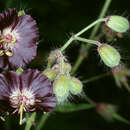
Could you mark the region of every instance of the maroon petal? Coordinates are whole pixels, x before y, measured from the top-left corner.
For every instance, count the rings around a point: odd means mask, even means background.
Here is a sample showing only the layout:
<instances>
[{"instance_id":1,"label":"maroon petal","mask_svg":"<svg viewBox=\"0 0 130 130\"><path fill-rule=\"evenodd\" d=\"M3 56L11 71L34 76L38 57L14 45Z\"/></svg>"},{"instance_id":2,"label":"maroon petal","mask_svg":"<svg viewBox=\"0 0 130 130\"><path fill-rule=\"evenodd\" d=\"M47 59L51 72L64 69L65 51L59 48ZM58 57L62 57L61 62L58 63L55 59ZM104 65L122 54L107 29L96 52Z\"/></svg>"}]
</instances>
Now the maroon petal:
<instances>
[{"instance_id":1,"label":"maroon petal","mask_svg":"<svg viewBox=\"0 0 130 130\"><path fill-rule=\"evenodd\" d=\"M28 87L30 91L31 90L35 95L37 99L38 98L44 97L48 95L52 95L53 93L53 89L51 83L47 77L43 75L40 71L36 70L33 70L29 69L23 72L22 73L20 77L22 88L23 89L24 87Z\"/></svg>"},{"instance_id":2,"label":"maroon petal","mask_svg":"<svg viewBox=\"0 0 130 130\"><path fill-rule=\"evenodd\" d=\"M2 111L8 111L12 112L13 108L11 108L10 103L9 97L11 93L14 89L19 87L20 81L19 83L19 78L16 74L16 73L11 71L9 72L5 72L0 74L0 107Z\"/></svg>"},{"instance_id":3,"label":"maroon petal","mask_svg":"<svg viewBox=\"0 0 130 130\"><path fill-rule=\"evenodd\" d=\"M29 48L24 48L23 46L19 47L16 46L13 50L13 56L8 57L9 62L12 68L16 68L23 67L27 64L33 59L34 59L34 58L36 55L37 50L37 46L35 45L34 45Z\"/></svg>"},{"instance_id":4,"label":"maroon petal","mask_svg":"<svg viewBox=\"0 0 130 130\"><path fill-rule=\"evenodd\" d=\"M49 79L40 72L36 70L32 70L30 69L25 71L21 74L20 78L22 83L21 82L22 88L20 89L26 88L24 87L28 87L29 91L33 92L35 96L35 105L37 110L42 110L48 112L52 110L56 105L56 98L53 93L53 88L50 81L49 80ZM38 99L38 103L37 101ZM40 103L39 101L40 99Z\"/></svg>"},{"instance_id":5,"label":"maroon petal","mask_svg":"<svg viewBox=\"0 0 130 130\"><path fill-rule=\"evenodd\" d=\"M24 67L27 64L36 56L37 52L37 43L36 45L39 36L38 32L38 28L37 28L35 20L29 15L25 15L27 14L18 17L18 13L17 13L16 9L9 9L3 13L0 14L0 29L2 30L6 28L7 27L12 28L12 33L14 30L14 34L16 41L14 44L14 46L11 50L13 54L13 56L8 56L10 57L6 58L6 62L5 63L5 58L1 58L0 60L4 60L0 63L0 68L7 69L8 67L6 66L10 66L12 68ZM6 57L5 55L1 57Z\"/></svg>"},{"instance_id":6,"label":"maroon petal","mask_svg":"<svg viewBox=\"0 0 130 130\"><path fill-rule=\"evenodd\" d=\"M0 30L2 30L7 27L11 26L12 29L15 27L18 21L18 14L16 10L17 9L11 8L13 9L9 8L8 10L2 13L0 13Z\"/></svg>"},{"instance_id":7,"label":"maroon petal","mask_svg":"<svg viewBox=\"0 0 130 130\"><path fill-rule=\"evenodd\" d=\"M38 27L37 29L35 20L32 19L31 16L27 15L23 15L19 17L18 23L14 29L18 35L17 42L16 41L15 45L13 49L12 48L13 56L9 57L9 61L11 65L12 66L16 68L25 66L27 64L36 56L37 52L37 47L36 43L38 39Z\"/></svg>"},{"instance_id":8,"label":"maroon petal","mask_svg":"<svg viewBox=\"0 0 130 130\"><path fill-rule=\"evenodd\" d=\"M42 110L46 112L48 112L52 111L52 110L56 105L56 97L54 96L50 96L52 97L44 97L42 101L44 102L36 103L36 105L38 110Z\"/></svg>"},{"instance_id":9,"label":"maroon petal","mask_svg":"<svg viewBox=\"0 0 130 130\"><path fill-rule=\"evenodd\" d=\"M9 72L4 72L1 74L0 75L0 100L5 100L7 98L8 99L10 95L10 94L14 89L19 88L20 83L19 78L19 77L15 72L11 71Z\"/></svg>"},{"instance_id":10,"label":"maroon petal","mask_svg":"<svg viewBox=\"0 0 130 130\"><path fill-rule=\"evenodd\" d=\"M51 83L48 78L41 73L37 70L33 70L29 69L30 70L23 71L20 76L16 74L17 73L12 71L6 72L4 72L0 74L0 108L5 111L5 110L10 111L18 111L20 106L21 102L25 102L23 103L27 105L26 106L27 111L32 111L33 108L35 108L35 110L42 110L48 112L52 110L56 105L56 98L53 93L53 89ZM30 93L29 95L26 93Z\"/></svg>"},{"instance_id":11,"label":"maroon petal","mask_svg":"<svg viewBox=\"0 0 130 130\"><path fill-rule=\"evenodd\" d=\"M32 18L30 15L23 15L19 17L18 22L18 23L14 29L17 33L18 33L19 37L17 40L16 46L17 44L18 46L16 47L22 47L20 46L29 48L33 45L36 45L36 43L38 39L39 35L38 33L38 29L36 25L36 21L33 19Z\"/></svg>"},{"instance_id":12,"label":"maroon petal","mask_svg":"<svg viewBox=\"0 0 130 130\"><path fill-rule=\"evenodd\" d=\"M0 68L5 69L3 70L7 70L9 67L8 57L4 56L5 57L0 56Z\"/></svg>"},{"instance_id":13,"label":"maroon petal","mask_svg":"<svg viewBox=\"0 0 130 130\"><path fill-rule=\"evenodd\" d=\"M14 109L10 106L10 102L9 97L11 93L14 89L18 88L20 83L19 81L19 77L17 76L15 72L9 71L11 72L5 72L0 74L0 107L2 111L5 111L12 112L13 110Z\"/></svg>"}]
</instances>

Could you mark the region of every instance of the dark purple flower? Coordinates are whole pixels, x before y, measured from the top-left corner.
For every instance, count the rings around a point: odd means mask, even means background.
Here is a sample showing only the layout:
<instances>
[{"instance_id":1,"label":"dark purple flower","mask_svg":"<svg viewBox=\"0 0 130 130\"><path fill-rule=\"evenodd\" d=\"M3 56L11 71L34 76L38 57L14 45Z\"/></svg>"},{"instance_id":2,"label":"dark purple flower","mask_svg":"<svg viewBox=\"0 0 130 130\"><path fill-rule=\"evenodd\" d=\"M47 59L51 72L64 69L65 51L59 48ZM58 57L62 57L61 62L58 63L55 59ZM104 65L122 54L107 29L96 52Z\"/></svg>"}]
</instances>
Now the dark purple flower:
<instances>
[{"instance_id":1,"label":"dark purple flower","mask_svg":"<svg viewBox=\"0 0 130 130\"><path fill-rule=\"evenodd\" d=\"M15 74L17 73L12 71L6 72L4 72L0 74L0 107L3 111L7 111L12 113L13 114L17 112L18 113L22 112L21 111L21 106L22 104L23 112L28 112L40 110L46 112L50 112L56 105L56 99L53 93L53 88L48 78L38 71L29 69L24 71L19 75Z\"/></svg>"},{"instance_id":2,"label":"dark purple flower","mask_svg":"<svg viewBox=\"0 0 130 130\"><path fill-rule=\"evenodd\" d=\"M8 10L2 13L0 13L0 68L2 68L6 69L10 67L13 68L23 67L24 66L32 60L36 56L37 48L38 33L38 29L36 26L36 22L32 18L30 15L24 14L20 16L18 16L18 12L13 8L14 9L9 8Z\"/></svg>"}]
</instances>

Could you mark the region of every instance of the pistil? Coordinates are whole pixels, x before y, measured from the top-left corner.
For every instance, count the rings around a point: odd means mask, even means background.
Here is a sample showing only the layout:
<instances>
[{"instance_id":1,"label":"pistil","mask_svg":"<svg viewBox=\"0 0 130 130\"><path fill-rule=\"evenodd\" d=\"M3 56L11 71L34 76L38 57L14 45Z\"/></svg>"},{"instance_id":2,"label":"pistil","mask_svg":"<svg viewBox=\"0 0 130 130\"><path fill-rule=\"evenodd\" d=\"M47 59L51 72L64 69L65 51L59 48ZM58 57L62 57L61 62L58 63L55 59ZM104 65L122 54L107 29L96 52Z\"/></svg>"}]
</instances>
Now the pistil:
<instances>
[{"instance_id":1,"label":"pistil","mask_svg":"<svg viewBox=\"0 0 130 130\"><path fill-rule=\"evenodd\" d=\"M20 106L20 119L19 124L22 125L23 116L23 112L24 104L23 102Z\"/></svg>"}]
</instances>

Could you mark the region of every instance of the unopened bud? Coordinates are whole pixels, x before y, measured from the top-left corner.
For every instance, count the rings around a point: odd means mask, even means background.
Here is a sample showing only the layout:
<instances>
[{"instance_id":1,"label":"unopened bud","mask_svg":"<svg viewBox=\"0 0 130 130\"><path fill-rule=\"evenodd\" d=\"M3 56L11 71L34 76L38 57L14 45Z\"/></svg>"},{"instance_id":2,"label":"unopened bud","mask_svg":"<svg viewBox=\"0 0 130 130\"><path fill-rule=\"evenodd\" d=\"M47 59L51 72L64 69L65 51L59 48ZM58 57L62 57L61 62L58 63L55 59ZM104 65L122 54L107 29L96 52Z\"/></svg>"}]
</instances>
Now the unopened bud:
<instances>
[{"instance_id":1,"label":"unopened bud","mask_svg":"<svg viewBox=\"0 0 130 130\"><path fill-rule=\"evenodd\" d=\"M75 95L77 95L81 93L83 88L83 86L81 82L81 81L74 77L71 77L69 81L69 88L71 93Z\"/></svg>"},{"instance_id":2,"label":"unopened bud","mask_svg":"<svg viewBox=\"0 0 130 130\"><path fill-rule=\"evenodd\" d=\"M61 66L62 64L56 64L51 68L53 69L58 73L60 73L61 68L62 67L62 72L65 73L70 73L71 69L71 65L68 63L64 63L63 62L63 66Z\"/></svg>"},{"instance_id":3,"label":"unopened bud","mask_svg":"<svg viewBox=\"0 0 130 130\"><path fill-rule=\"evenodd\" d=\"M20 75L23 71L23 70L20 66L16 71L17 75Z\"/></svg>"},{"instance_id":4,"label":"unopened bud","mask_svg":"<svg viewBox=\"0 0 130 130\"><path fill-rule=\"evenodd\" d=\"M64 63L64 70L62 71L69 73L71 70L71 65L68 63Z\"/></svg>"},{"instance_id":5,"label":"unopened bud","mask_svg":"<svg viewBox=\"0 0 130 130\"><path fill-rule=\"evenodd\" d=\"M57 49L53 51L49 54L48 61L48 63L50 64L49 68L54 62L60 63L58 62L62 59L65 60L65 58L62 53L59 49Z\"/></svg>"},{"instance_id":6,"label":"unopened bud","mask_svg":"<svg viewBox=\"0 0 130 130\"><path fill-rule=\"evenodd\" d=\"M56 96L57 100L58 103L62 103L66 101L67 101L67 99L69 95L69 81L67 76L63 74L59 74L56 78L53 84L53 89Z\"/></svg>"},{"instance_id":7,"label":"unopened bud","mask_svg":"<svg viewBox=\"0 0 130 130\"><path fill-rule=\"evenodd\" d=\"M98 51L98 52L105 65L107 65L107 66L112 68L113 67L117 66L119 64L120 60L120 55L118 51L116 49L109 45L105 44L101 44L100 46L99 44Z\"/></svg>"},{"instance_id":8,"label":"unopened bud","mask_svg":"<svg viewBox=\"0 0 130 130\"><path fill-rule=\"evenodd\" d=\"M22 10L18 12L18 16L21 16L25 14L24 10Z\"/></svg>"},{"instance_id":9,"label":"unopened bud","mask_svg":"<svg viewBox=\"0 0 130 130\"><path fill-rule=\"evenodd\" d=\"M111 104L107 104L102 103L98 104L97 103L96 109L99 114L105 119L109 121L112 121L113 118L113 114L117 112L118 109L117 106Z\"/></svg>"},{"instance_id":10,"label":"unopened bud","mask_svg":"<svg viewBox=\"0 0 130 130\"><path fill-rule=\"evenodd\" d=\"M113 30L113 31L122 33L126 32L129 28L129 23L127 19L121 16L116 15L112 15L114 16L111 16L107 18L106 19L106 25Z\"/></svg>"},{"instance_id":11,"label":"unopened bud","mask_svg":"<svg viewBox=\"0 0 130 130\"><path fill-rule=\"evenodd\" d=\"M47 76L52 82L54 80L57 74L55 70L51 69L45 69L43 72L44 75Z\"/></svg>"}]
</instances>

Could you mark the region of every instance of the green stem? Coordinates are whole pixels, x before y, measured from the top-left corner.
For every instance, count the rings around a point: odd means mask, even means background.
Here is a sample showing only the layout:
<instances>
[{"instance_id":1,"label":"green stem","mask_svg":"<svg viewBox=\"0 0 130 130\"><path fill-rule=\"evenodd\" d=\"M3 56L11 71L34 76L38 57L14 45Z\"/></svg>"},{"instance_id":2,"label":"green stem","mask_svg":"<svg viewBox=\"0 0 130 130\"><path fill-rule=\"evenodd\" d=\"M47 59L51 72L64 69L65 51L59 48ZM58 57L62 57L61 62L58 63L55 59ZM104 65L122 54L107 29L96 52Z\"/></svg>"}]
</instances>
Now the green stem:
<instances>
[{"instance_id":1,"label":"green stem","mask_svg":"<svg viewBox=\"0 0 130 130\"><path fill-rule=\"evenodd\" d=\"M129 93L130 91L130 87L127 82L123 82L125 86L125 87L128 91Z\"/></svg>"},{"instance_id":2,"label":"green stem","mask_svg":"<svg viewBox=\"0 0 130 130\"><path fill-rule=\"evenodd\" d=\"M104 18L100 18L102 19L99 19L95 21L86 27L76 34L69 39L60 50L63 51L70 45L73 40L74 40L79 36L85 32L92 27L98 23L103 22L107 19Z\"/></svg>"},{"instance_id":3,"label":"green stem","mask_svg":"<svg viewBox=\"0 0 130 130\"><path fill-rule=\"evenodd\" d=\"M80 54L73 68L72 69L71 75L73 75L76 71L78 67L79 67L82 62L84 58L84 56L80 56Z\"/></svg>"},{"instance_id":4,"label":"green stem","mask_svg":"<svg viewBox=\"0 0 130 130\"><path fill-rule=\"evenodd\" d=\"M35 120L36 114L36 112L35 112L31 115L32 116L28 118L25 128L25 130L30 130L30 129L32 125Z\"/></svg>"},{"instance_id":5,"label":"green stem","mask_svg":"<svg viewBox=\"0 0 130 130\"><path fill-rule=\"evenodd\" d=\"M53 65L49 62L48 61L47 68L51 68L51 65Z\"/></svg>"},{"instance_id":6,"label":"green stem","mask_svg":"<svg viewBox=\"0 0 130 130\"><path fill-rule=\"evenodd\" d=\"M47 113L45 114L41 117L39 124L38 122L38 125L35 130L41 130L41 129L44 125L47 119L49 114Z\"/></svg>"},{"instance_id":7,"label":"green stem","mask_svg":"<svg viewBox=\"0 0 130 130\"><path fill-rule=\"evenodd\" d=\"M96 106L96 103L90 98L85 94L84 97L84 99L94 107Z\"/></svg>"},{"instance_id":8,"label":"green stem","mask_svg":"<svg viewBox=\"0 0 130 130\"><path fill-rule=\"evenodd\" d=\"M115 112L112 116L113 118L117 120L126 124L129 124L130 126L130 121L129 121L123 117L116 113Z\"/></svg>"},{"instance_id":9,"label":"green stem","mask_svg":"<svg viewBox=\"0 0 130 130\"><path fill-rule=\"evenodd\" d=\"M76 37L73 39L77 40L91 44L97 45L97 47L100 43L98 41L87 39L79 37Z\"/></svg>"},{"instance_id":10,"label":"green stem","mask_svg":"<svg viewBox=\"0 0 130 130\"><path fill-rule=\"evenodd\" d=\"M60 50L63 51L67 48L74 39L73 38L72 36L64 45Z\"/></svg>"},{"instance_id":11,"label":"green stem","mask_svg":"<svg viewBox=\"0 0 130 130\"><path fill-rule=\"evenodd\" d=\"M104 17L109 7L112 0L106 0L104 5L101 11L101 13L100 13L98 18L100 19ZM98 23L93 29L91 35L90 34L90 39L94 38L94 37L96 34L98 30L101 23Z\"/></svg>"},{"instance_id":12,"label":"green stem","mask_svg":"<svg viewBox=\"0 0 130 130\"><path fill-rule=\"evenodd\" d=\"M83 83L87 83L92 82L96 80L98 80L105 77L109 75L109 73L104 73L106 74L102 74L89 78L88 79L83 81Z\"/></svg>"},{"instance_id":13,"label":"green stem","mask_svg":"<svg viewBox=\"0 0 130 130\"><path fill-rule=\"evenodd\" d=\"M75 37L78 37L79 36L91 28L97 24L102 23L100 22L105 22L106 20L106 18L99 18L99 19L95 21L86 27L76 34L75 33Z\"/></svg>"},{"instance_id":14,"label":"green stem","mask_svg":"<svg viewBox=\"0 0 130 130\"><path fill-rule=\"evenodd\" d=\"M76 72L80 65L82 63L87 54L86 54L91 46L89 44L85 45L82 44L81 46L81 50L84 50L84 52L86 55L84 55L80 54L77 60L76 61L76 62L72 70L72 74L74 74ZM104 17L108 9L108 7L109 7L112 0L106 0L100 14L98 18L101 19ZM95 27L94 27L90 36L89 39L93 39L97 32L99 28L100 24L100 23L101 22L97 23Z\"/></svg>"}]
</instances>

